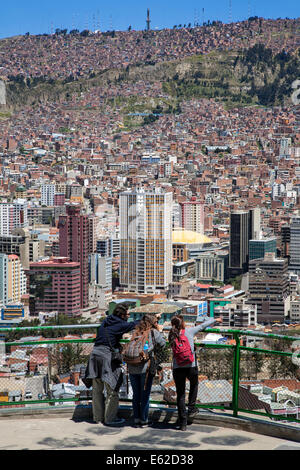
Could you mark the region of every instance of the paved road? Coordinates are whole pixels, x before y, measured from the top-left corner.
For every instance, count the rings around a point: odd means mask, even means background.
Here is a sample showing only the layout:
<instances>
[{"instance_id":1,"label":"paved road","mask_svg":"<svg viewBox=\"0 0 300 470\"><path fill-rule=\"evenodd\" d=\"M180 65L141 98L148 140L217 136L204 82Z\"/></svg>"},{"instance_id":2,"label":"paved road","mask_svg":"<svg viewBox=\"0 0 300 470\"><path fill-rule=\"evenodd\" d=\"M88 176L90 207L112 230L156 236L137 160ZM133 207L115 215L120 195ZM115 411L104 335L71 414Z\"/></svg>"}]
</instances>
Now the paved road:
<instances>
[{"instance_id":1,"label":"paved road","mask_svg":"<svg viewBox=\"0 0 300 470\"><path fill-rule=\"evenodd\" d=\"M176 431L174 422L159 421L149 428L137 429L132 426L130 420L120 427L115 428L94 424L88 419L76 421L69 416L59 417L28 417L16 418L12 417L0 419L0 450L147 450L237 450L300 450L300 443L293 442L238 430L206 425L198 423L193 423L186 432Z\"/></svg>"}]
</instances>

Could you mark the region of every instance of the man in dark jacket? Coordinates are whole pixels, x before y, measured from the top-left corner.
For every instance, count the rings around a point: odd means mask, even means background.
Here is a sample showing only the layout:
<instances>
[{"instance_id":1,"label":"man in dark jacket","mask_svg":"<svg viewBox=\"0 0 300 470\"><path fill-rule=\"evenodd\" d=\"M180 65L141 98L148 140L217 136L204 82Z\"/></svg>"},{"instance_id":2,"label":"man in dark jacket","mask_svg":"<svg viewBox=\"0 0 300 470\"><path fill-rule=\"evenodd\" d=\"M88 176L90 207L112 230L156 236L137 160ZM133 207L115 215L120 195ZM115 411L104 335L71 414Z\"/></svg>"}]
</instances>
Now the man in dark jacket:
<instances>
[{"instance_id":1,"label":"man in dark jacket","mask_svg":"<svg viewBox=\"0 0 300 470\"><path fill-rule=\"evenodd\" d=\"M129 317L128 308L125 304L120 304L115 308L114 312L105 319L98 330L93 350L90 357L85 378L92 379L92 404L94 421L98 423L103 423L107 425L117 425L122 424L124 420L117 418L117 414L119 405L119 390L123 380L123 373L120 362L116 361L112 361L112 351L120 349L120 341L123 335L133 330L140 321L127 322ZM104 389L106 392L106 399L104 396Z\"/></svg>"}]
</instances>

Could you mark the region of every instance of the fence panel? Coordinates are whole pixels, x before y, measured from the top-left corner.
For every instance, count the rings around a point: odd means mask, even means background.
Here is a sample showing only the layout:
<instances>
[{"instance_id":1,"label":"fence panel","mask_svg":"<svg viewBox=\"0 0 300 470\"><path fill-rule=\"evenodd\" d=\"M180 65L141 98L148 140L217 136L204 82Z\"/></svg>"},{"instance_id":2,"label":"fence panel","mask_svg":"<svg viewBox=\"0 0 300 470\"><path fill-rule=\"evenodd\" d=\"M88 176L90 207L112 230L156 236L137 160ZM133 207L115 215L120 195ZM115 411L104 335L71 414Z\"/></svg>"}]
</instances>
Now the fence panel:
<instances>
[{"instance_id":1,"label":"fence panel","mask_svg":"<svg viewBox=\"0 0 300 470\"><path fill-rule=\"evenodd\" d=\"M256 334L252 332L208 329L225 333L233 340L228 344L204 344L197 342L196 352L199 374L197 404L198 408L221 409L235 415L247 413L263 415L268 419L285 421L300 426L300 401L299 360L297 354L297 338L278 335ZM0 411L4 407L27 407L73 405L79 402L90 402L93 389L87 389L83 383L82 378L88 358L93 348L93 338L97 325L60 325L55 327L48 327L1 329L0 334L5 335L5 341L0 344ZM169 345L160 357L160 369L153 382L151 394L152 405L176 406L176 390L172 372L172 355ZM124 381L120 390L120 400L128 402L132 401L132 390L126 367L124 364ZM188 400L189 384L187 380L186 395Z\"/></svg>"}]
</instances>

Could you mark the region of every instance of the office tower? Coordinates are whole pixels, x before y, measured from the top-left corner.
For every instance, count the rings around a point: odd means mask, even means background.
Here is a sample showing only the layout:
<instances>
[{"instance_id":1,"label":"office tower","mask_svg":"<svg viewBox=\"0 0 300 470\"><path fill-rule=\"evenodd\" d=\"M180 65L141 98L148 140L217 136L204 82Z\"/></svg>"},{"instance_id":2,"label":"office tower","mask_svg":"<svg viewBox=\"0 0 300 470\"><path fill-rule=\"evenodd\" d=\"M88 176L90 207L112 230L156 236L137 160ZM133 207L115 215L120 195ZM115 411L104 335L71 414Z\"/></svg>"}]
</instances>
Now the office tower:
<instances>
[{"instance_id":1,"label":"office tower","mask_svg":"<svg viewBox=\"0 0 300 470\"><path fill-rule=\"evenodd\" d=\"M248 303L257 306L257 319L258 323L267 323L275 321L283 322L288 313L290 300L289 291L288 264L288 260L276 258L273 253L267 253L263 259L257 259L249 262L249 292Z\"/></svg>"},{"instance_id":2,"label":"office tower","mask_svg":"<svg viewBox=\"0 0 300 470\"><path fill-rule=\"evenodd\" d=\"M289 270L299 275L300 271L300 215L292 216L290 227L290 238L289 253L290 257L289 266Z\"/></svg>"},{"instance_id":3,"label":"office tower","mask_svg":"<svg viewBox=\"0 0 300 470\"><path fill-rule=\"evenodd\" d=\"M89 255L89 282L94 283L98 285L111 287L109 288L112 289L112 256L102 256L98 253L93 253Z\"/></svg>"},{"instance_id":4,"label":"office tower","mask_svg":"<svg viewBox=\"0 0 300 470\"><path fill-rule=\"evenodd\" d=\"M26 294L26 290L27 280L22 266L20 260L18 256L13 254L9 255L4 254L0 254L0 302L4 305L11 303L20 302L22 295Z\"/></svg>"},{"instance_id":5,"label":"office tower","mask_svg":"<svg viewBox=\"0 0 300 470\"><path fill-rule=\"evenodd\" d=\"M31 202L28 208L28 225L41 224L46 225L58 221L60 215L64 215L66 212L66 208L64 205L54 206L41 206L35 203Z\"/></svg>"},{"instance_id":6,"label":"office tower","mask_svg":"<svg viewBox=\"0 0 300 470\"><path fill-rule=\"evenodd\" d=\"M65 203L65 194L63 193L56 193L55 195L54 193L53 204L55 206L63 206Z\"/></svg>"},{"instance_id":7,"label":"office tower","mask_svg":"<svg viewBox=\"0 0 300 470\"><path fill-rule=\"evenodd\" d=\"M80 315L81 303L81 276L80 263L71 261L63 257L32 263L30 265L29 275L30 295L30 314L37 315L41 312L51 312L55 311L62 314L72 317Z\"/></svg>"},{"instance_id":8,"label":"office tower","mask_svg":"<svg viewBox=\"0 0 300 470\"><path fill-rule=\"evenodd\" d=\"M120 239L116 237L108 236L110 237L98 239L96 242L96 252L100 254L101 254L101 256L117 257L120 255Z\"/></svg>"},{"instance_id":9,"label":"office tower","mask_svg":"<svg viewBox=\"0 0 300 470\"><path fill-rule=\"evenodd\" d=\"M61 215L59 218L59 236L60 256L69 258L69 260L80 264L81 279L80 280L81 285L80 294L80 306L82 309L88 307L88 297L89 270L88 259L90 242L89 233L89 223L88 216L81 213L81 206L78 204L69 204L66 209L66 215Z\"/></svg>"},{"instance_id":10,"label":"office tower","mask_svg":"<svg viewBox=\"0 0 300 470\"><path fill-rule=\"evenodd\" d=\"M54 198L56 191L56 185L54 184L42 184L41 189L41 205L48 206L53 206L54 204Z\"/></svg>"},{"instance_id":11,"label":"office tower","mask_svg":"<svg viewBox=\"0 0 300 470\"><path fill-rule=\"evenodd\" d=\"M254 239L259 239L260 233L260 211L259 207L254 209L246 210L240 210L232 211L230 215L230 239L229 262L229 274L231 278L242 274L248 271L249 251L249 240Z\"/></svg>"},{"instance_id":12,"label":"office tower","mask_svg":"<svg viewBox=\"0 0 300 470\"><path fill-rule=\"evenodd\" d=\"M99 253L93 253L89 255L89 298L90 304L96 304L99 309L108 309L109 304L112 300L113 279L112 278L112 256L103 256Z\"/></svg>"},{"instance_id":13,"label":"office tower","mask_svg":"<svg viewBox=\"0 0 300 470\"><path fill-rule=\"evenodd\" d=\"M96 241L96 252L100 254L103 257L113 257L113 239L111 238L104 238Z\"/></svg>"},{"instance_id":14,"label":"office tower","mask_svg":"<svg viewBox=\"0 0 300 470\"><path fill-rule=\"evenodd\" d=\"M289 253L290 241L290 227L289 225L285 225L281 227L281 237L282 253L282 257L290 259Z\"/></svg>"},{"instance_id":15,"label":"office tower","mask_svg":"<svg viewBox=\"0 0 300 470\"><path fill-rule=\"evenodd\" d=\"M37 235L30 235L30 234L27 228L19 228L13 230L11 235L4 235L0 236L0 253L7 254L14 254L18 256L23 267L24 270L29 269L29 261L37 261L41 257L45 255L45 241L37 238Z\"/></svg>"},{"instance_id":16,"label":"office tower","mask_svg":"<svg viewBox=\"0 0 300 470\"><path fill-rule=\"evenodd\" d=\"M120 193L120 285L125 290L141 293L154 293L167 289L169 284L172 280L172 193L156 188L155 191L140 189Z\"/></svg>"},{"instance_id":17,"label":"office tower","mask_svg":"<svg viewBox=\"0 0 300 470\"><path fill-rule=\"evenodd\" d=\"M94 215L89 215L88 218L88 222L89 228L88 226L89 240L89 245L88 249L89 253L93 253L96 252L97 235L97 231L98 217Z\"/></svg>"},{"instance_id":18,"label":"office tower","mask_svg":"<svg viewBox=\"0 0 300 470\"><path fill-rule=\"evenodd\" d=\"M234 277L246 272L247 270L248 255L249 233L249 215L248 211L241 211L233 211L230 216L230 240L229 261L229 265L230 277Z\"/></svg>"},{"instance_id":19,"label":"office tower","mask_svg":"<svg viewBox=\"0 0 300 470\"><path fill-rule=\"evenodd\" d=\"M277 252L277 238L275 237L268 237L270 238L249 240L249 261L253 260L254 259L264 258L265 254L268 253L274 253L275 256Z\"/></svg>"},{"instance_id":20,"label":"office tower","mask_svg":"<svg viewBox=\"0 0 300 470\"><path fill-rule=\"evenodd\" d=\"M23 228L28 226L28 202L24 199L18 199L11 203L0 203L0 235L10 235L15 228Z\"/></svg>"},{"instance_id":21,"label":"office tower","mask_svg":"<svg viewBox=\"0 0 300 470\"><path fill-rule=\"evenodd\" d=\"M260 222L260 209L261 208L257 207L255 208L249 209L248 214L249 212L249 240L253 239L257 239L256 240L260 238L260 229L261 231Z\"/></svg>"},{"instance_id":22,"label":"office tower","mask_svg":"<svg viewBox=\"0 0 300 470\"><path fill-rule=\"evenodd\" d=\"M205 253L198 255L196 260L195 273L196 280L205 281L210 281L214 280L222 282L225 282L227 278L228 258L228 253L224 251L218 251L217 253L213 252Z\"/></svg>"},{"instance_id":23,"label":"office tower","mask_svg":"<svg viewBox=\"0 0 300 470\"><path fill-rule=\"evenodd\" d=\"M203 202L196 200L196 197L192 197L190 201L187 201L180 204L181 208L181 224L182 228L202 234L204 233L204 206Z\"/></svg>"}]
</instances>

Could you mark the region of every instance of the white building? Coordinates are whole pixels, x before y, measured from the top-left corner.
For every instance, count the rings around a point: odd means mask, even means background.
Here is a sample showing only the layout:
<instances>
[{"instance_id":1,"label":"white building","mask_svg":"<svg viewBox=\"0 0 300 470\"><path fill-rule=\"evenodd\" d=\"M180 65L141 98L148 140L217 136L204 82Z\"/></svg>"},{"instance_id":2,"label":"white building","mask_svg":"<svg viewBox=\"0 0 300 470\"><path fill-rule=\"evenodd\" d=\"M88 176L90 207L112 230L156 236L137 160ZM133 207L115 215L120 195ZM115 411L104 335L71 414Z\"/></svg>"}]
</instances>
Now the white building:
<instances>
[{"instance_id":1,"label":"white building","mask_svg":"<svg viewBox=\"0 0 300 470\"><path fill-rule=\"evenodd\" d=\"M98 285L110 287L112 290L112 257L108 256L102 256L98 253L91 253L89 256L89 282L94 283Z\"/></svg>"},{"instance_id":2,"label":"white building","mask_svg":"<svg viewBox=\"0 0 300 470\"><path fill-rule=\"evenodd\" d=\"M282 138L281 138L280 142L279 157L282 158L289 159L291 155L291 138L288 138L284 137Z\"/></svg>"},{"instance_id":3,"label":"white building","mask_svg":"<svg viewBox=\"0 0 300 470\"><path fill-rule=\"evenodd\" d=\"M6 202L0 204L0 235L11 235L12 231L16 228L24 228L28 226L28 205L27 200L23 199L18 199L11 203Z\"/></svg>"},{"instance_id":4,"label":"white building","mask_svg":"<svg viewBox=\"0 0 300 470\"><path fill-rule=\"evenodd\" d=\"M3 305L7 305L10 303L18 303L21 301L21 297L27 292L27 279L24 271L22 265L18 256L13 254L9 255L1 253L0 256L0 301Z\"/></svg>"},{"instance_id":5,"label":"white building","mask_svg":"<svg viewBox=\"0 0 300 470\"><path fill-rule=\"evenodd\" d=\"M293 322L300 322L300 296L296 296L292 298L290 302L290 320Z\"/></svg>"},{"instance_id":6,"label":"white building","mask_svg":"<svg viewBox=\"0 0 300 470\"><path fill-rule=\"evenodd\" d=\"M53 206L54 204L54 196L56 192L56 185L54 184L43 184L41 187L41 205L48 206Z\"/></svg>"}]
</instances>

